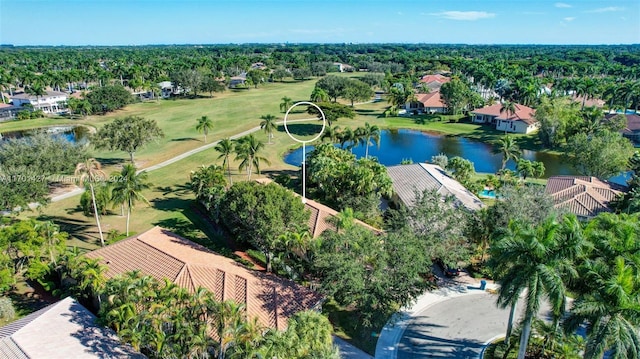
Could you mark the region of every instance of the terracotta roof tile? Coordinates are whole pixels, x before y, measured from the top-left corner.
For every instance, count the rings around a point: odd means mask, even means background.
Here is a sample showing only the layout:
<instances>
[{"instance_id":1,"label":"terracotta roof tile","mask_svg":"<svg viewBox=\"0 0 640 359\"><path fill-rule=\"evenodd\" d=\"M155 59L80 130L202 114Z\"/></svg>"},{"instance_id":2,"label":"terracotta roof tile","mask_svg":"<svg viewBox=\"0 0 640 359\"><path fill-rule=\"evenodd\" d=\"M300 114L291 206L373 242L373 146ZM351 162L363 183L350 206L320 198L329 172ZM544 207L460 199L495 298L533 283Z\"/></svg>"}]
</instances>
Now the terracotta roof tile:
<instances>
[{"instance_id":1,"label":"terracotta roof tile","mask_svg":"<svg viewBox=\"0 0 640 359\"><path fill-rule=\"evenodd\" d=\"M498 120L521 121L530 124L538 121L534 119L535 110L529 107L523 105L517 104L515 105L516 109L516 113L508 113L505 111L500 111L504 106L500 103L495 104L471 111L474 114L493 116Z\"/></svg>"},{"instance_id":2,"label":"terracotta roof tile","mask_svg":"<svg viewBox=\"0 0 640 359\"><path fill-rule=\"evenodd\" d=\"M137 236L86 254L92 258L101 258L109 266L108 277L138 269L143 273L159 279L166 278L192 291L199 286L212 291L218 300L233 300L246 303L248 316L257 317L263 325L280 329L286 328L288 318L297 311L312 309L320 303L323 297L319 294L288 280L282 279L270 274L250 270L230 259L217 254L200 245L178 236L160 227L155 227Z\"/></svg>"},{"instance_id":3,"label":"terracotta roof tile","mask_svg":"<svg viewBox=\"0 0 640 359\"><path fill-rule=\"evenodd\" d=\"M421 83L428 83L437 82L442 84L448 82L452 79L451 78L438 74L430 74L428 75L424 75L420 80Z\"/></svg>"},{"instance_id":4,"label":"terracotta roof tile","mask_svg":"<svg viewBox=\"0 0 640 359\"><path fill-rule=\"evenodd\" d=\"M556 207L565 209L578 216L588 218L596 216L602 212L610 212L609 203L626 190L626 187L600 180L594 177L580 176L556 176L549 178L546 187L545 192L553 198Z\"/></svg>"},{"instance_id":5,"label":"terracotta roof tile","mask_svg":"<svg viewBox=\"0 0 640 359\"><path fill-rule=\"evenodd\" d=\"M426 94L416 94L416 100L424 105L424 107L435 108L446 108L447 106L443 101L441 97L440 91L437 91Z\"/></svg>"}]
</instances>

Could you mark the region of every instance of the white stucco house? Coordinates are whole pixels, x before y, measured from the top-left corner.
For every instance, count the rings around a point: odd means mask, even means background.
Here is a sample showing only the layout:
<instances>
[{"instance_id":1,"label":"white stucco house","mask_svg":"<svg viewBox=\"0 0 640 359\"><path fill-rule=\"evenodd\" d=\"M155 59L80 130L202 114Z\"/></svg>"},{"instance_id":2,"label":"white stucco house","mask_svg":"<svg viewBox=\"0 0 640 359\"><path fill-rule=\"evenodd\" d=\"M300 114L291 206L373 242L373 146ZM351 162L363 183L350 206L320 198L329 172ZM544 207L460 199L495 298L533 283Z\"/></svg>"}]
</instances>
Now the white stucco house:
<instances>
[{"instance_id":1,"label":"white stucco house","mask_svg":"<svg viewBox=\"0 0 640 359\"><path fill-rule=\"evenodd\" d=\"M473 114L472 121L476 123L483 123L494 125L497 130L506 132L527 134L539 129L539 122L534 118L535 110L529 107L515 103L515 112L511 113L503 109L503 105L499 103L478 109L471 112Z\"/></svg>"},{"instance_id":2,"label":"white stucco house","mask_svg":"<svg viewBox=\"0 0 640 359\"><path fill-rule=\"evenodd\" d=\"M17 93L10 97L14 106L19 108L29 104L36 110L41 110L45 113L57 113L66 110L66 102L68 98L67 94L63 92L51 91L47 91L43 96L37 96L25 93Z\"/></svg>"}]
</instances>

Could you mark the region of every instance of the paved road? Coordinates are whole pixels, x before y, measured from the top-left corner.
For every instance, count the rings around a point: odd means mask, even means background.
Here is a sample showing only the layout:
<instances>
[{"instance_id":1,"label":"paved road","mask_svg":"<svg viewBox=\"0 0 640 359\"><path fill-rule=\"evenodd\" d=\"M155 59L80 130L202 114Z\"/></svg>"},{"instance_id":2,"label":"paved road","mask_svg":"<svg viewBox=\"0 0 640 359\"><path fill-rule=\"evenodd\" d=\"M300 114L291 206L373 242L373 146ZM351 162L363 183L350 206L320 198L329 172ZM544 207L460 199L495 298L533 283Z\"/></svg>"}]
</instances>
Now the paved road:
<instances>
[{"instance_id":1,"label":"paved road","mask_svg":"<svg viewBox=\"0 0 640 359\"><path fill-rule=\"evenodd\" d=\"M496 295L480 291L446 300L428 307L415 314L405 330L398 345L397 354L397 359L428 358L479 358L485 344L492 339L505 334L509 312L509 309L500 309L495 306Z\"/></svg>"}]
</instances>

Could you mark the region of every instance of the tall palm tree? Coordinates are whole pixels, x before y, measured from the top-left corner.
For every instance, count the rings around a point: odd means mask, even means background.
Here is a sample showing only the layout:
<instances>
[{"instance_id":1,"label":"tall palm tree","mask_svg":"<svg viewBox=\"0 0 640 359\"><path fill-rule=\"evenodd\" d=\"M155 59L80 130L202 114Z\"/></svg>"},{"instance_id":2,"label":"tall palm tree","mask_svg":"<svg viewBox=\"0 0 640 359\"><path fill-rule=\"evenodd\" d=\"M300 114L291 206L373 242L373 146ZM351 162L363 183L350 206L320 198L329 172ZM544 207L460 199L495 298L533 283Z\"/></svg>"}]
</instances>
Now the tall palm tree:
<instances>
[{"instance_id":1,"label":"tall palm tree","mask_svg":"<svg viewBox=\"0 0 640 359\"><path fill-rule=\"evenodd\" d=\"M284 113L291 107L293 103L291 98L284 96L286 97L282 97L282 101L280 104L280 111Z\"/></svg>"},{"instance_id":2,"label":"tall palm tree","mask_svg":"<svg viewBox=\"0 0 640 359\"><path fill-rule=\"evenodd\" d=\"M260 124L261 129L265 129L263 130L267 133L268 139L268 144L271 144L271 140L273 136L273 131L277 129L277 126L275 122L276 118L274 115L268 114L260 117L262 120Z\"/></svg>"},{"instance_id":3,"label":"tall palm tree","mask_svg":"<svg viewBox=\"0 0 640 359\"><path fill-rule=\"evenodd\" d=\"M513 137L506 135L498 141L497 153L502 154L502 165L501 169L504 170L506 166L506 164L510 159L517 160L521 154L519 147L515 141Z\"/></svg>"},{"instance_id":4,"label":"tall palm tree","mask_svg":"<svg viewBox=\"0 0 640 359\"><path fill-rule=\"evenodd\" d=\"M584 358L602 358L606 350L611 358L640 358L640 305L638 301L640 290L637 237L640 232L640 224L636 216L610 214L606 213L594 218L586 227L585 234L592 246L585 260L577 266L581 278L576 289L577 295L570 312L564 323L566 330L572 332L580 326L586 324L587 341Z\"/></svg>"},{"instance_id":5,"label":"tall palm tree","mask_svg":"<svg viewBox=\"0 0 640 359\"><path fill-rule=\"evenodd\" d=\"M561 226L551 216L536 228L516 221L510 223L506 232L491 248L491 264L500 284L499 295L497 304L503 308L511 305L512 313L522 293L526 291L525 300L525 312L519 350L518 359L524 359L531 330L532 319L537 316L542 298L547 297L550 301L553 313L562 313L566 304L565 295L566 290L561 273L556 267L566 267L560 263L564 260L560 255L562 247L559 240ZM511 333L511 321L507 331L507 338ZM510 321L514 318L510 314Z\"/></svg>"},{"instance_id":6,"label":"tall palm tree","mask_svg":"<svg viewBox=\"0 0 640 359\"><path fill-rule=\"evenodd\" d=\"M230 169L230 162L229 157L234 151L234 143L230 138L226 138L219 141L218 144L213 148L220 153L217 159L223 159L222 167L227 167L230 185L233 185Z\"/></svg>"},{"instance_id":7,"label":"tall palm tree","mask_svg":"<svg viewBox=\"0 0 640 359\"><path fill-rule=\"evenodd\" d=\"M136 167L132 164L125 164L120 173L120 178L113 187L113 199L116 204L125 204L127 208L126 230L126 234L128 237L129 233L130 215L137 201L149 204L148 200L141 194L143 190L150 188L151 184L147 182L148 174L143 171L139 173L136 173Z\"/></svg>"},{"instance_id":8,"label":"tall palm tree","mask_svg":"<svg viewBox=\"0 0 640 359\"><path fill-rule=\"evenodd\" d=\"M238 140L235 145L236 159L241 161L239 168L240 172L246 167L249 181L254 168L260 173L260 161L270 164L267 158L260 156L259 153L264 147L264 143L258 140L251 134Z\"/></svg>"},{"instance_id":9,"label":"tall palm tree","mask_svg":"<svg viewBox=\"0 0 640 359\"><path fill-rule=\"evenodd\" d=\"M96 198L95 194L94 183L107 177L101 168L101 164L94 158L90 158L85 161L77 164L74 173L78 178L80 185L88 181L92 197L93 210L100 237L101 245L104 246L104 238L99 218L99 213L96 204Z\"/></svg>"},{"instance_id":10,"label":"tall palm tree","mask_svg":"<svg viewBox=\"0 0 640 359\"><path fill-rule=\"evenodd\" d=\"M347 127L345 129L340 132L339 137L341 148L344 148L345 144L348 144L347 147L351 152L354 145L357 138L355 132L351 128Z\"/></svg>"},{"instance_id":11,"label":"tall palm tree","mask_svg":"<svg viewBox=\"0 0 640 359\"><path fill-rule=\"evenodd\" d=\"M360 132L360 140L365 146L365 158L368 158L368 150L369 146L372 142L373 139L373 144L376 144L379 148L380 142L380 128L376 125L371 125L367 122L363 128L359 128Z\"/></svg>"},{"instance_id":12,"label":"tall palm tree","mask_svg":"<svg viewBox=\"0 0 640 359\"><path fill-rule=\"evenodd\" d=\"M207 142L207 138L206 138L209 131L213 129L213 123L211 119L206 116L202 116L202 117L198 119L198 123L196 127L197 132L202 132L204 135L205 144Z\"/></svg>"}]
</instances>

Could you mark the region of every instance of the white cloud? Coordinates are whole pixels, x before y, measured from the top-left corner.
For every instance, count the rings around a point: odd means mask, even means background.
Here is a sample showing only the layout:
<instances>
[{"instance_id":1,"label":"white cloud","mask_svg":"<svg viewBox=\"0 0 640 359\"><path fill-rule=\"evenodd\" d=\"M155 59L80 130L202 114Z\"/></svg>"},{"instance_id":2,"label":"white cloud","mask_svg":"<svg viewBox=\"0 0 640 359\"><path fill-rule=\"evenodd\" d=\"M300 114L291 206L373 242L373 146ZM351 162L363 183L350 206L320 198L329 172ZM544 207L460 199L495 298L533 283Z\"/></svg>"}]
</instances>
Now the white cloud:
<instances>
[{"instance_id":1,"label":"white cloud","mask_svg":"<svg viewBox=\"0 0 640 359\"><path fill-rule=\"evenodd\" d=\"M297 34L340 34L344 32L345 30L341 28L338 28L334 29L289 29L289 32Z\"/></svg>"},{"instance_id":2,"label":"white cloud","mask_svg":"<svg viewBox=\"0 0 640 359\"><path fill-rule=\"evenodd\" d=\"M566 3L558 2L554 4L555 7L560 8L570 8L573 6L571 5Z\"/></svg>"},{"instance_id":3,"label":"white cloud","mask_svg":"<svg viewBox=\"0 0 640 359\"><path fill-rule=\"evenodd\" d=\"M574 19L575 21L575 17L566 17L562 20L569 22L573 21Z\"/></svg>"},{"instance_id":4,"label":"white cloud","mask_svg":"<svg viewBox=\"0 0 640 359\"><path fill-rule=\"evenodd\" d=\"M612 7L607 7L595 9L593 10L587 11L585 12L592 13L596 13L613 12L622 11L625 9L622 7L610 6Z\"/></svg>"},{"instance_id":5,"label":"white cloud","mask_svg":"<svg viewBox=\"0 0 640 359\"><path fill-rule=\"evenodd\" d=\"M495 18L495 13L490 13L483 11L444 11L437 13L430 13L430 15L436 16L447 19L452 20L472 21L482 19L491 18Z\"/></svg>"}]
</instances>

